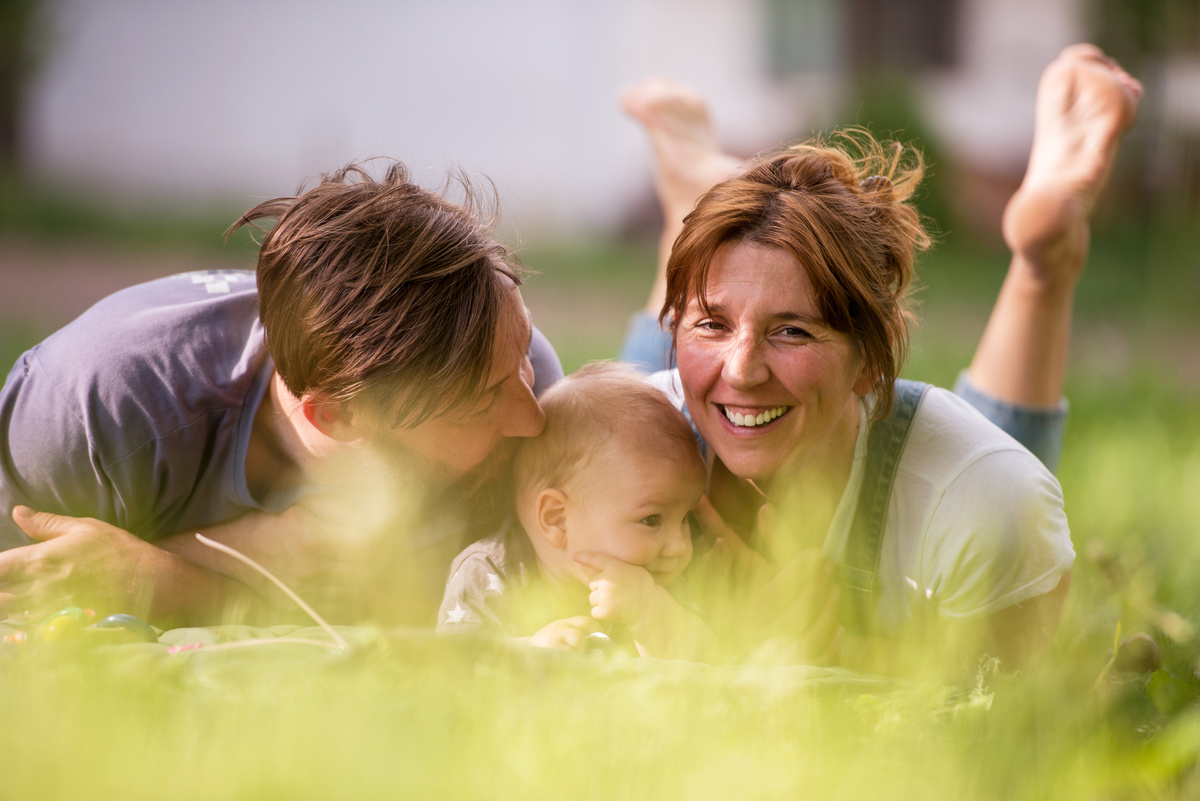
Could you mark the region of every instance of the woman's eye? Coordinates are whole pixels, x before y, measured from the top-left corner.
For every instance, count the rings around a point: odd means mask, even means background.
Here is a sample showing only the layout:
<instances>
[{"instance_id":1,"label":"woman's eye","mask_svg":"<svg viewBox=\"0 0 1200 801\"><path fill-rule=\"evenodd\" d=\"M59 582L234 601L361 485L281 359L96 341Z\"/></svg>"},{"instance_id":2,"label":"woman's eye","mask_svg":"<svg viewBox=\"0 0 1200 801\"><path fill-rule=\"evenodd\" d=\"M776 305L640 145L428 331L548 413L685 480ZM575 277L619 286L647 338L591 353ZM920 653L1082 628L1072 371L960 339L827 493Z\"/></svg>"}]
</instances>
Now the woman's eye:
<instances>
[{"instance_id":1,"label":"woman's eye","mask_svg":"<svg viewBox=\"0 0 1200 801\"><path fill-rule=\"evenodd\" d=\"M639 522L649 527L656 528L662 524L662 515L658 514L654 514L643 518Z\"/></svg>"},{"instance_id":2,"label":"woman's eye","mask_svg":"<svg viewBox=\"0 0 1200 801\"><path fill-rule=\"evenodd\" d=\"M784 336L791 338L800 338L807 339L811 338L811 334L805 329L793 326L789 326L782 329L781 332Z\"/></svg>"},{"instance_id":3,"label":"woman's eye","mask_svg":"<svg viewBox=\"0 0 1200 801\"><path fill-rule=\"evenodd\" d=\"M704 331L719 331L724 330L724 325L715 320L705 319L694 324L694 328Z\"/></svg>"}]
</instances>

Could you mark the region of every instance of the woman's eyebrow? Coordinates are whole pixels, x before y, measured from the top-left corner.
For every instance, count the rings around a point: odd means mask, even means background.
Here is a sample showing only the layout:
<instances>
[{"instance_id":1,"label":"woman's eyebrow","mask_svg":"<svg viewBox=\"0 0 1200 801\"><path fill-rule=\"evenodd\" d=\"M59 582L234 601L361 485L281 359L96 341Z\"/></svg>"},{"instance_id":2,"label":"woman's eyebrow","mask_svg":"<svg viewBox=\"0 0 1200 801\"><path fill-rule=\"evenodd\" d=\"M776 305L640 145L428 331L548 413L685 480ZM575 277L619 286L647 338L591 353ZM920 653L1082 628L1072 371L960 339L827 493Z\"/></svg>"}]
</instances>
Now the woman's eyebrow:
<instances>
[{"instance_id":1,"label":"woman's eyebrow","mask_svg":"<svg viewBox=\"0 0 1200 801\"><path fill-rule=\"evenodd\" d=\"M772 321L783 322L800 322L812 325L825 325L825 320L820 314L803 312L796 312L789 311L774 313L767 318Z\"/></svg>"},{"instance_id":2,"label":"woman's eyebrow","mask_svg":"<svg viewBox=\"0 0 1200 801\"><path fill-rule=\"evenodd\" d=\"M769 322L801 322L818 325L826 325L825 319L818 313L785 310L770 313L766 318ZM708 304L706 313L719 315L726 313L726 308L720 304Z\"/></svg>"}]
</instances>

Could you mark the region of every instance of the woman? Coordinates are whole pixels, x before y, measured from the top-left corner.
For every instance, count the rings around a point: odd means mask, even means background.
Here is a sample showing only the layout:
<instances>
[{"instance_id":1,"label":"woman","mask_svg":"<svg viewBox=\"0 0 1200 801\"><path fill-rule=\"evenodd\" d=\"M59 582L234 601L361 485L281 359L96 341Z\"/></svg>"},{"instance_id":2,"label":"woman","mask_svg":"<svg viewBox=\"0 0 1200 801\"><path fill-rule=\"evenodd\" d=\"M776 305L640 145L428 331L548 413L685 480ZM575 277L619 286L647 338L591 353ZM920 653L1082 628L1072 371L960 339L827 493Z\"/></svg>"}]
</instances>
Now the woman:
<instances>
[{"instance_id":1,"label":"woman","mask_svg":"<svg viewBox=\"0 0 1200 801\"><path fill-rule=\"evenodd\" d=\"M905 291L911 281L913 253L929 244L909 199L923 172L919 158L861 135L844 135L837 145L806 144L761 158L704 194L683 221L653 299L671 333L678 366L667 387L689 413L711 456L713 505L746 536L765 494L780 521L767 545L775 565L750 570L754 606L734 611L730 630L746 632L749 617L767 616L760 639L784 638L807 660L827 652L841 592L841 619L853 633L997 655L1010 665L1021 665L1049 641L1060 617L1073 558L1058 484L1037 459L948 392L896 382L906 343ZM1013 265L963 391L984 412L1054 462L1061 433L1061 390L1072 291L1086 254L1088 210L1105 179L1120 135L1133 119L1141 87L1095 48L1076 45L1048 68L1039 91L1037 132L1029 173L1006 213L1005 234L1014 251ZM670 84L652 83L626 96L626 108L648 126L658 159L660 195L671 221L701 184L738 168L716 150L700 100ZM711 512L707 519L722 549L755 566L740 540ZM824 578L817 550L837 566L837 588Z\"/></svg>"}]
</instances>

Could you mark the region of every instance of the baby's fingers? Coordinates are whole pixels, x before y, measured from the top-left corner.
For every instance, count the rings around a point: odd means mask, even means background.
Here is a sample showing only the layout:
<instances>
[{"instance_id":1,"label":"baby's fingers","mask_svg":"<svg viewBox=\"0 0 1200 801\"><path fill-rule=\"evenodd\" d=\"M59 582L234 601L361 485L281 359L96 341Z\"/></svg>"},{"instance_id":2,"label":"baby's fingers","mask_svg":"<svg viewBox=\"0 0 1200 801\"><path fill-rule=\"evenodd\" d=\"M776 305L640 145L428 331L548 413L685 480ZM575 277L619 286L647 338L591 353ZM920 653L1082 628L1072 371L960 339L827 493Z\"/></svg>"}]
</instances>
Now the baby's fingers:
<instances>
[{"instance_id":1,"label":"baby's fingers","mask_svg":"<svg viewBox=\"0 0 1200 801\"><path fill-rule=\"evenodd\" d=\"M610 610L610 602L612 595L611 588L608 582L602 581L595 581L590 585L591 591L589 597L589 602L592 608L591 617L597 620L604 620Z\"/></svg>"},{"instance_id":2,"label":"baby's fingers","mask_svg":"<svg viewBox=\"0 0 1200 801\"><path fill-rule=\"evenodd\" d=\"M586 637L580 632L574 629L564 629L559 632L556 644L559 650L564 650L578 653L582 652Z\"/></svg>"}]
</instances>

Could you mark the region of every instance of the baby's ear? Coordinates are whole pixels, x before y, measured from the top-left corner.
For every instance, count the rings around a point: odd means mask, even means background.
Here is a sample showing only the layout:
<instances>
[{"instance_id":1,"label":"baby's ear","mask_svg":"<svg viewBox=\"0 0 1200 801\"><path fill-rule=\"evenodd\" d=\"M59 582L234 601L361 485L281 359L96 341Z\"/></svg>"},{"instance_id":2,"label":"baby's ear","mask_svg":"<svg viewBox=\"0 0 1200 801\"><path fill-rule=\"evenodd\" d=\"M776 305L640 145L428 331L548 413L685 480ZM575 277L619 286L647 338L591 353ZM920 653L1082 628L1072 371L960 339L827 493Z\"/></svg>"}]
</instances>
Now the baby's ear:
<instances>
[{"instance_id":1,"label":"baby's ear","mask_svg":"<svg viewBox=\"0 0 1200 801\"><path fill-rule=\"evenodd\" d=\"M538 534L553 547L559 549L565 548L567 543L567 532L566 513L569 500L563 491L553 488L545 488L538 493L534 502L535 523L538 529Z\"/></svg>"}]
</instances>

